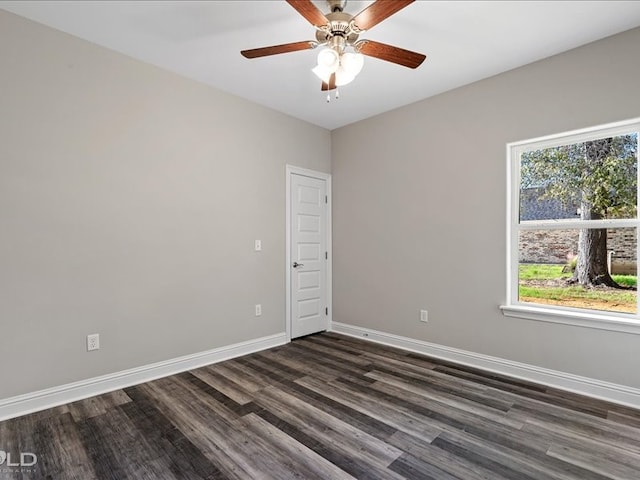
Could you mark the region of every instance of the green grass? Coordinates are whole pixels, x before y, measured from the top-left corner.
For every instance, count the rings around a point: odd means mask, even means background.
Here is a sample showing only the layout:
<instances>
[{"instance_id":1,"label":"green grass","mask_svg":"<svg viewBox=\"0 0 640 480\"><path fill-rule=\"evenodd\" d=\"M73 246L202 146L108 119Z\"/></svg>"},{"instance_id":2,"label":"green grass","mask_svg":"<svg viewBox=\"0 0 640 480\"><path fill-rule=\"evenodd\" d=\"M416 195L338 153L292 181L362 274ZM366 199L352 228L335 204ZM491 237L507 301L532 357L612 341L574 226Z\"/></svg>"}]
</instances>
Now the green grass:
<instances>
[{"instance_id":1,"label":"green grass","mask_svg":"<svg viewBox=\"0 0 640 480\"><path fill-rule=\"evenodd\" d=\"M612 275L613 280L617 283L622 286L631 287L637 287L637 276L627 275Z\"/></svg>"},{"instance_id":2,"label":"green grass","mask_svg":"<svg viewBox=\"0 0 640 480\"><path fill-rule=\"evenodd\" d=\"M573 275L571 272L565 273L562 272L564 265L546 264L519 264L519 280L545 280L561 278L569 278Z\"/></svg>"},{"instance_id":3,"label":"green grass","mask_svg":"<svg viewBox=\"0 0 640 480\"><path fill-rule=\"evenodd\" d=\"M532 287L521 285L519 287L519 296L524 297L546 299L559 301L568 300L576 300L580 299L585 300L599 301L607 303L631 303L635 304L636 300L636 296L635 292L622 291L618 292L602 292L595 290L586 289L580 286L570 286L561 288L553 287L548 288L544 287Z\"/></svg>"},{"instance_id":4,"label":"green grass","mask_svg":"<svg viewBox=\"0 0 640 480\"><path fill-rule=\"evenodd\" d=\"M571 272L562 273L564 265L552 264L519 264L519 280L549 280L563 278L571 278L572 274ZM632 275L612 275L612 277L620 286L637 287L637 277Z\"/></svg>"},{"instance_id":5,"label":"green grass","mask_svg":"<svg viewBox=\"0 0 640 480\"><path fill-rule=\"evenodd\" d=\"M602 290L585 288L579 285L553 286L525 285L527 281L535 280L539 281L550 280L567 279L573 277L571 272L562 273L564 265L540 264L520 264L519 269L519 277L520 283L518 293L520 299L537 299L537 303L556 303L562 305L601 310L631 312L635 311L637 303L636 291L620 290ZM638 277L630 275L612 275L613 279L621 286L636 287Z\"/></svg>"}]
</instances>

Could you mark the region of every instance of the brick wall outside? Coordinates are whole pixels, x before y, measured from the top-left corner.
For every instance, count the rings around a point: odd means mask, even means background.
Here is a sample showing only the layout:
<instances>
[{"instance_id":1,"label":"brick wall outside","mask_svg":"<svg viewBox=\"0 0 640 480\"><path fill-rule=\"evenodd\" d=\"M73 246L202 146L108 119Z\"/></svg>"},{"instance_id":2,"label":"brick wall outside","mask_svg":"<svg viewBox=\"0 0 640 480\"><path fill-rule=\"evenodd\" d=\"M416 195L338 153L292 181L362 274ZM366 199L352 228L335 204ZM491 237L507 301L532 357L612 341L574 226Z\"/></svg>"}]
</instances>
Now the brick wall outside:
<instances>
[{"instance_id":1,"label":"brick wall outside","mask_svg":"<svg viewBox=\"0 0 640 480\"><path fill-rule=\"evenodd\" d=\"M520 191L520 217L521 221L532 220L559 219L569 219L578 217L577 211L579 206L577 203L565 204L556 199L542 197L545 189L539 188L527 188Z\"/></svg>"},{"instance_id":2,"label":"brick wall outside","mask_svg":"<svg viewBox=\"0 0 640 480\"><path fill-rule=\"evenodd\" d=\"M568 260L568 256L577 254L579 230L532 230L520 232L520 263L527 263L565 264ZM543 198L543 188L528 188L522 190L520 194L520 219L524 221L529 220L564 219L576 218L578 205L574 203L568 205L552 198ZM611 273L628 274L636 274L637 268L637 261L636 257L637 247L636 231L632 227L622 229L608 229L607 236L607 249L614 252L611 259Z\"/></svg>"},{"instance_id":3,"label":"brick wall outside","mask_svg":"<svg viewBox=\"0 0 640 480\"><path fill-rule=\"evenodd\" d=\"M538 263L561 264L567 263L568 255L577 253L579 230L530 230L532 231L521 231L519 244L520 248L520 263ZM637 244L636 231L631 228L625 229L608 229L607 249L614 252L612 256L612 273L627 274L635 274L637 266L636 252Z\"/></svg>"},{"instance_id":4,"label":"brick wall outside","mask_svg":"<svg viewBox=\"0 0 640 480\"><path fill-rule=\"evenodd\" d=\"M612 257L612 273L629 274L636 274L637 270L637 234L635 229L630 228L624 229L609 229L607 243L608 250L612 250L614 253Z\"/></svg>"},{"instance_id":5,"label":"brick wall outside","mask_svg":"<svg viewBox=\"0 0 640 480\"><path fill-rule=\"evenodd\" d=\"M529 230L527 231L521 231L519 241L520 263L531 263L562 264L567 263L568 255L575 255L577 252L578 239L579 231L555 230Z\"/></svg>"}]
</instances>

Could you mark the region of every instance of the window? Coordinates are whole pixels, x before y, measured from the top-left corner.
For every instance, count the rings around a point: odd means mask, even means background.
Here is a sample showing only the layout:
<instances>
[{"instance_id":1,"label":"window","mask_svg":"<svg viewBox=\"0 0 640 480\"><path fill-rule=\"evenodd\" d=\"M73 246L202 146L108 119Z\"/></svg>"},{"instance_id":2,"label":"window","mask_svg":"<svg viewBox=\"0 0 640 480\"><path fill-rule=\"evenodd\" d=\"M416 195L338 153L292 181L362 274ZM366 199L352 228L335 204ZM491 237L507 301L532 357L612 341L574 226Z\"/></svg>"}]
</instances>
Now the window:
<instances>
[{"instance_id":1,"label":"window","mask_svg":"<svg viewBox=\"0 0 640 480\"><path fill-rule=\"evenodd\" d=\"M640 319L636 286L638 242L638 141L640 129L640 118L635 120L511 144L507 146L509 176L507 304L501 307L505 315L635 333L640 333Z\"/></svg>"}]
</instances>

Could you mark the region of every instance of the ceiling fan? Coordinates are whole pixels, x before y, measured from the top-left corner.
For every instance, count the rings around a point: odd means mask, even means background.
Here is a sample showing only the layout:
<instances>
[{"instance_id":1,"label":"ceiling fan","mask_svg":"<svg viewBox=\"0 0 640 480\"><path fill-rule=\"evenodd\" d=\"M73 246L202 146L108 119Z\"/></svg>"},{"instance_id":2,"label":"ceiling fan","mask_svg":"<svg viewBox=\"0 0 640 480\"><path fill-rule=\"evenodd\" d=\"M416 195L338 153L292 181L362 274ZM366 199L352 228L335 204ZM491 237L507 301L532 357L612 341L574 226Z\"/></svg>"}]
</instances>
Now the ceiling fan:
<instances>
[{"instance_id":1,"label":"ceiling fan","mask_svg":"<svg viewBox=\"0 0 640 480\"><path fill-rule=\"evenodd\" d=\"M377 0L356 15L351 15L343 11L348 0L326 0L331 12L325 15L309 0L286 0L290 5L316 28L316 40L296 42L240 51L242 55L249 59L316 48L320 46L326 46L318 53L318 65L312 70L322 81L321 89L325 91L335 89L352 81L362 68L364 62L363 55L376 58L414 69L421 65L425 59L425 55L371 40L359 39L359 35L373 27L416 0Z\"/></svg>"}]
</instances>

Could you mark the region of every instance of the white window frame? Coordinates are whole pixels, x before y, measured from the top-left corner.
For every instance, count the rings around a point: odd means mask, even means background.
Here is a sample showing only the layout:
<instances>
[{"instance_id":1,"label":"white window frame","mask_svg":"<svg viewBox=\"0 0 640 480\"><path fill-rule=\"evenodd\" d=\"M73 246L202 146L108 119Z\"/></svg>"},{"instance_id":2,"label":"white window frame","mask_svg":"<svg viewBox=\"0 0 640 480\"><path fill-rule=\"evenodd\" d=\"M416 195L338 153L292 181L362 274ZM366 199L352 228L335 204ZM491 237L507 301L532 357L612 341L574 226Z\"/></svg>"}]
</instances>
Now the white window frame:
<instances>
[{"instance_id":1,"label":"white window frame","mask_svg":"<svg viewBox=\"0 0 640 480\"><path fill-rule=\"evenodd\" d=\"M520 159L523 152L549 148L622 135L638 131L640 143L640 117L635 119L507 144L507 297L506 304L499 306L505 316L521 318L531 320L565 324L606 330L640 334L640 301L635 314L610 312L524 302L518 301L519 237L520 231L534 229L601 228L636 228L637 235L640 235L640 219L619 219L585 220L576 219L541 221L519 221L520 187ZM636 260L640 249L640 242L637 243Z\"/></svg>"}]
</instances>

